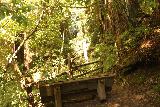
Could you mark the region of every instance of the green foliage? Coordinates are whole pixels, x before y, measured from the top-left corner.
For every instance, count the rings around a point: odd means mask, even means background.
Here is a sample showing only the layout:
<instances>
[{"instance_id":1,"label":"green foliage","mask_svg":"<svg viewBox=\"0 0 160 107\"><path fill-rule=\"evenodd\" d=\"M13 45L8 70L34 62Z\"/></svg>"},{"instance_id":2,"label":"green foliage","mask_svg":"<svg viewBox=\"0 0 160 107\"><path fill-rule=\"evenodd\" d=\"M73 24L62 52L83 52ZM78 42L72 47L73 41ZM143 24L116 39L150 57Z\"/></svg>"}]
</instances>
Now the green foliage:
<instances>
[{"instance_id":1,"label":"green foliage","mask_svg":"<svg viewBox=\"0 0 160 107\"><path fill-rule=\"evenodd\" d=\"M1 6L0 11L0 19L1 21L4 17L5 19L5 16L9 15L9 11L10 11L7 4L0 4L0 8Z\"/></svg>"},{"instance_id":2,"label":"green foliage","mask_svg":"<svg viewBox=\"0 0 160 107\"><path fill-rule=\"evenodd\" d=\"M103 61L104 67L104 71L106 71L112 66L116 63L116 57L117 59L116 51L116 47L115 49L114 45L106 46L106 44L97 44L95 48L95 53L94 51L95 55L94 53L94 58L99 58Z\"/></svg>"},{"instance_id":3,"label":"green foliage","mask_svg":"<svg viewBox=\"0 0 160 107\"><path fill-rule=\"evenodd\" d=\"M145 13L150 14L154 11L152 10L158 6L157 0L139 0L140 4L142 9Z\"/></svg>"},{"instance_id":4,"label":"green foliage","mask_svg":"<svg viewBox=\"0 0 160 107\"><path fill-rule=\"evenodd\" d=\"M5 74L3 73L4 71L1 67L0 72L0 97L1 97L0 102L0 106L3 107L18 107L16 106L26 107L27 105L26 98L27 100L26 94L25 96L24 90L22 90L20 86L19 81L16 80L17 77L16 77L11 70L9 73L10 74Z\"/></svg>"},{"instance_id":5,"label":"green foliage","mask_svg":"<svg viewBox=\"0 0 160 107\"><path fill-rule=\"evenodd\" d=\"M26 107L27 105L26 96L24 90L21 89L20 83L15 74L13 68L5 73L4 72L5 67L8 62L8 58L13 54L13 48L15 40L19 40L18 36L20 32L24 32L28 36L34 31L30 38L26 42L32 55L32 63L26 75L32 76L39 71L41 75L41 79L55 81L68 80L68 75L66 74L62 76L57 77L55 76L63 72L68 71L67 62L68 61L67 56L69 52L71 54L71 58L75 64L80 64L85 62L83 55L84 52L82 48L84 38L86 40L86 44L91 46L89 49L93 49L88 55L91 61L101 59L99 60L103 60L104 67L104 71L106 71L112 66L117 63L118 58L117 54L119 51L116 45L116 33L113 33L116 25L114 22L116 18L115 16L109 17L115 19L110 22L115 25L110 25L108 29L102 33L103 24L108 23L109 12L110 10L106 8L102 9L101 3L97 0L73 0L75 1L67 0L56 1L52 0L40 0L36 1L30 0L11 0L11 2L5 2L0 3L0 90L2 90L0 93L0 106L5 107L15 106ZM141 39L145 37L148 33L150 29L147 25L143 24L135 28L131 26L124 30L124 28L120 34L120 39L122 43L122 48L130 49L136 47ZM140 0L141 7L144 12L150 14L157 5L155 0ZM112 5L113 9L112 11L117 11L123 15L127 16L127 7L125 1L121 2L122 1L115 0ZM78 15L77 14L79 10L75 11L74 8L69 8L76 6L80 6L89 7L86 10L87 15L83 12ZM100 14L104 15L105 19L102 24L102 18ZM143 81L144 78L139 78L135 81ZM82 69L86 70L90 69L91 66ZM34 90L36 94L37 91ZM124 25L118 26L120 27ZM73 58L78 57L75 59Z\"/></svg>"},{"instance_id":6,"label":"green foliage","mask_svg":"<svg viewBox=\"0 0 160 107\"><path fill-rule=\"evenodd\" d=\"M121 37L124 48L129 49L130 48L134 48L138 45L140 40L146 37L147 34L149 33L150 29L144 26L140 26L142 27L131 28L128 30L122 33Z\"/></svg>"},{"instance_id":7,"label":"green foliage","mask_svg":"<svg viewBox=\"0 0 160 107\"><path fill-rule=\"evenodd\" d=\"M27 19L24 15L20 14L21 15L15 15L15 13L12 17L12 19L16 21L20 24L22 24L26 26L27 26Z\"/></svg>"},{"instance_id":8,"label":"green foliage","mask_svg":"<svg viewBox=\"0 0 160 107\"><path fill-rule=\"evenodd\" d=\"M7 70L7 73L3 73L8 58L12 52L13 44L14 46L14 41L18 39L18 36L19 32L26 32L27 36L28 35L34 30L35 26L37 26L37 21L40 20L39 18L41 11L42 13L43 6L41 3L37 2L39 4L31 4L28 2L23 1L19 0L13 0L12 3L1 4L0 11L1 15L0 22L1 23L0 28L1 26L0 39L1 43L0 48L0 67L2 67L2 70L0 71L1 75L1 81L0 90L2 90L0 94L1 99L0 100L0 106L3 107L8 107L13 106L18 107L18 106L22 107L26 107L27 105L27 98L25 94L24 90L22 90L20 84L21 86L20 80L16 80L16 77L12 68L11 72ZM61 12L60 6L56 8L53 8L54 4L53 4L49 6L48 4L50 10L44 10L45 12L41 21L39 25L38 26L38 31L30 38L29 43L30 50L34 53L33 65L33 69L30 69L30 72L26 75L31 75L36 72L43 72L44 77L49 78L48 74L50 74L49 72L53 71L54 67L52 66L58 65L58 58L57 58L59 55L62 42L62 38L60 34L60 27L59 27L62 20L65 19L63 12Z\"/></svg>"},{"instance_id":9,"label":"green foliage","mask_svg":"<svg viewBox=\"0 0 160 107\"><path fill-rule=\"evenodd\" d=\"M158 85L153 86L153 90L156 92L160 92L160 84L156 84Z\"/></svg>"}]
</instances>

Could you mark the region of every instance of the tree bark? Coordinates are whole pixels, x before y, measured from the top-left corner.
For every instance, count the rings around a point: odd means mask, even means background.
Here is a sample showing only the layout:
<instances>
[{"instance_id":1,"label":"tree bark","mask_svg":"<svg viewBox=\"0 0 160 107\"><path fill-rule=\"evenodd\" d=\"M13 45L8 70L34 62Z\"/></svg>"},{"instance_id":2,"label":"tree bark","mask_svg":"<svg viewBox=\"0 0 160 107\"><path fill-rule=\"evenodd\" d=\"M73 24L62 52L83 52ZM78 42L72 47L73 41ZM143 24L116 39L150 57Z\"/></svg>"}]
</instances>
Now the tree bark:
<instances>
[{"instance_id":1,"label":"tree bark","mask_svg":"<svg viewBox=\"0 0 160 107\"><path fill-rule=\"evenodd\" d=\"M29 63L25 63L28 59L25 57L29 55L25 55L25 48L24 44L23 44L19 51L16 53L16 55L17 59L16 57L17 64L15 63L14 69L17 71L21 71L22 75L22 81L26 81L23 83L21 83L22 88L24 88L27 93L28 97L28 99L29 107L35 107L34 102L34 98L32 92L32 87L33 86L27 85L31 83L31 79L30 79L27 77L26 76L27 70L29 70ZM26 37L25 33L21 33L19 34L20 40L15 41L14 51L16 51L20 45L21 41L22 41L26 38L25 35Z\"/></svg>"},{"instance_id":2,"label":"tree bark","mask_svg":"<svg viewBox=\"0 0 160 107\"><path fill-rule=\"evenodd\" d=\"M127 29L128 29L128 20L127 15L126 8L125 4L126 5L124 0L118 1L120 0L108 0L108 7L107 5L108 11L108 18L109 16L108 20L109 20L108 26L110 30L111 34L113 34L113 35L115 39L115 45L117 49L118 62L120 62L122 59L121 58L123 47L121 38L121 34Z\"/></svg>"},{"instance_id":3,"label":"tree bark","mask_svg":"<svg viewBox=\"0 0 160 107\"><path fill-rule=\"evenodd\" d=\"M139 26L138 19L142 14L142 11L139 4L138 0L128 0L128 8L129 16L128 17L129 21L133 27Z\"/></svg>"}]
</instances>

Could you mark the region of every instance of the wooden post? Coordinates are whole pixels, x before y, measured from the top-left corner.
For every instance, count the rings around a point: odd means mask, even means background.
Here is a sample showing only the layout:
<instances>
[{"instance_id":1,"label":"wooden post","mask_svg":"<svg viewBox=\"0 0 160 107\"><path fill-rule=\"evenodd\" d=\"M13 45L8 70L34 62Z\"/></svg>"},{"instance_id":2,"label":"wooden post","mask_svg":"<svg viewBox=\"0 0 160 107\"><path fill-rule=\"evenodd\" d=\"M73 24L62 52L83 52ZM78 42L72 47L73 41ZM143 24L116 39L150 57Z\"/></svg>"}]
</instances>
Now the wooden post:
<instances>
[{"instance_id":1,"label":"wooden post","mask_svg":"<svg viewBox=\"0 0 160 107\"><path fill-rule=\"evenodd\" d=\"M105 79L98 79L97 89L97 93L100 100L101 101L102 101L106 100L106 96L105 87Z\"/></svg>"},{"instance_id":2,"label":"wooden post","mask_svg":"<svg viewBox=\"0 0 160 107\"><path fill-rule=\"evenodd\" d=\"M68 63L69 75L69 79L72 79L73 77L72 67L71 62L71 57L69 52L68 54Z\"/></svg>"},{"instance_id":3,"label":"wooden post","mask_svg":"<svg viewBox=\"0 0 160 107\"><path fill-rule=\"evenodd\" d=\"M61 85L55 85L54 87L54 91L55 103L55 107L62 107L61 93L60 86Z\"/></svg>"},{"instance_id":4,"label":"wooden post","mask_svg":"<svg viewBox=\"0 0 160 107\"><path fill-rule=\"evenodd\" d=\"M102 70L102 74L104 70L103 60L101 60L100 63L100 67L102 67L101 72Z\"/></svg>"}]
</instances>

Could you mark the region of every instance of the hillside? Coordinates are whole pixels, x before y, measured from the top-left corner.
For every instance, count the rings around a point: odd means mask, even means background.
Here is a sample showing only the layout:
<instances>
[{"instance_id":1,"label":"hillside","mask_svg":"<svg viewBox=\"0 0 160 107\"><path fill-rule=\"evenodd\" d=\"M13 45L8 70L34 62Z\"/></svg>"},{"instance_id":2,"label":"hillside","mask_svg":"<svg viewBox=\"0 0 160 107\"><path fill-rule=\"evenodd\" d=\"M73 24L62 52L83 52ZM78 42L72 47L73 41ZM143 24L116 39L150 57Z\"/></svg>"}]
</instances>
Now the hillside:
<instances>
[{"instance_id":1,"label":"hillside","mask_svg":"<svg viewBox=\"0 0 160 107\"><path fill-rule=\"evenodd\" d=\"M145 66L137 68L134 72L134 73L122 77L120 76L115 79L115 84L113 85L113 89L110 97L107 102L108 107L159 107L160 99L160 74L159 70L160 68L160 64L159 64L155 66Z\"/></svg>"},{"instance_id":2,"label":"hillside","mask_svg":"<svg viewBox=\"0 0 160 107\"><path fill-rule=\"evenodd\" d=\"M116 72L117 76L115 80L115 84L113 85L113 89L110 97L107 103L108 107L159 107L160 99L160 71L159 73L160 67L160 51L159 40L160 42L159 36L160 36L159 32L155 32L157 33L152 33L144 40L142 40L137 48L132 50L128 52L126 56L123 56L123 60L124 59L121 63L121 64L114 66L111 70L111 71Z\"/></svg>"}]
</instances>

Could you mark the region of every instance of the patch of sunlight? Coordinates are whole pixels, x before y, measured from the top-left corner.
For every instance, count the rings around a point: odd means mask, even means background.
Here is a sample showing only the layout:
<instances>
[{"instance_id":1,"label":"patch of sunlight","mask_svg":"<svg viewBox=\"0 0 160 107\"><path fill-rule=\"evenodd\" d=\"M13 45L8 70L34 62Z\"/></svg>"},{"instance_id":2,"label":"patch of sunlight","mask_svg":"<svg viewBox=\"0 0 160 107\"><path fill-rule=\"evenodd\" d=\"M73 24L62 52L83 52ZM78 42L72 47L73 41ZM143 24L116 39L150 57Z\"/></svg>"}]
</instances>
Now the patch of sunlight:
<instances>
[{"instance_id":1,"label":"patch of sunlight","mask_svg":"<svg viewBox=\"0 0 160 107\"><path fill-rule=\"evenodd\" d=\"M88 33L87 29L85 25L87 21L87 17L85 13L85 10L87 9L81 8L72 8L71 11L72 15L73 13L72 19L76 24L76 25L78 28L79 32L77 33L77 37L74 39L70 41L74 50L79 56L83 56L83 57L85 60L85 62L88 62L88 54L87 52L89 48L90 44L90 41L88 36L87 38L87 33Z\"/></svg>"},{"instance_id":2,"label":"patch of sunlight","mask_svg":"<svg viewBox=\"0 0 160 107\"><path fill-rule=\"evenodd\" d=\"M13 0L0 0L2 4L3 3L9 3Z\"/></svg>"},{"instance_id":3,"label":"patch of sunlight","mask_svg":"<svg viewBox=\"0 0 160 107\"><path fill-rule=\"evenodd\" d=\"M41 75L43 75L39 72L37 72L33 74L33 78L34 82L38 82L41 78Z\"/></svg>"},{"instance_id":4,"label":"patch of sunlight","mask_svg":"<svg viewBox=\"0 0 160 107\"><path fill-rule=\"evenodd\" d=\"M76 38L71 41L72 46L75 52L80 56L82 56L80 55L84 56L85 61L88 62L88 53L87 52L89 48L90 44L89 38L87 37L80 36Z\"/></svg>"},{"instance_id":5,"label":"patch of sunlight","mask_svg":"<svg viewBox=\"0 0 160 107\"><path fill-rule=\"evenodd\" d=\"M156 33L160 33L160 28L156 29L153 31Z\"/></svg>"},{"instance_id":6,"label":"patch of sunlight","mask_svg":"<svg viewBox=\"0 0 160 107\"><path fill-rule=\"evenodd\" d=\"M140 48L150 48L153 44L150 40L146 40L148 41L144 41L141 45Z\"/></svg>"},{"instance_id":7,"label":"patch of sunlight","mask_svg":"<svg viewBox=\"0 0 160 107\"><path fill-rule=\"evenodd\" d=\"M6 34L7 31L5 29L1 28L0 27L0 31L2 34Z\"/></svg>"}]
</instances>

